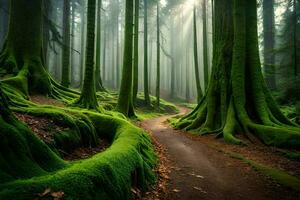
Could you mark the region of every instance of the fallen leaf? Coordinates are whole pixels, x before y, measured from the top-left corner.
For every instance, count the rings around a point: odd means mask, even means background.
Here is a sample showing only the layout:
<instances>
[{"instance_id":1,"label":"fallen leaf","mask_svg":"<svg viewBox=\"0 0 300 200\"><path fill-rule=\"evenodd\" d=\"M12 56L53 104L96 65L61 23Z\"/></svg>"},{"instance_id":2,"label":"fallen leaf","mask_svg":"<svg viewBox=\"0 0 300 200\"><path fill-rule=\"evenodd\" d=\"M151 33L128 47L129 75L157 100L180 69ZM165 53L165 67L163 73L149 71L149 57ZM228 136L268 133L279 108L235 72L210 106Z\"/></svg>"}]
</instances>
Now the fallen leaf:
<instances>
[{"instance_id":1,"label":"fallen leaf","mask_svg":"<svg viewBox=\"0 0 300 200\"><path fill-rule=\"evenodd\" d=\"M43 197L50 193L51 191L51 189L50 188L46 188L44 192L38 194L39 197Z\"/></svg>"},{"instance_id":2,"label":"fallen leaf","mask_svg":"<svg viewBox=\"0 0 300 200\"><path fill-rule=\"evenodd\" d=\"M172 191L177 193L181 191L181 190L176 189L172 189L174 190Z\"/></svg>"},{"instance_id":3,"label":"fallen leaf","mask_svg":"<svg viewBox=\"0 0 300 200\"><path fill-rule=\"evenodd\" d=\"M52 192L51 195L54 199L55 200L59 200L63 198L64 194L64 192L60 191L56 192Z\"/></svg>"},{"instance_id":4,"label":"fallen leaf","mask_svg":"<svg viewBox=\"0 0 300 200\"><path fill-rule=\"evenodd\" d=\"M205 194L206 194L208 193L201 188L199 187L193 187L194 189L199 191Z\"/></svg>"}]
</instances>

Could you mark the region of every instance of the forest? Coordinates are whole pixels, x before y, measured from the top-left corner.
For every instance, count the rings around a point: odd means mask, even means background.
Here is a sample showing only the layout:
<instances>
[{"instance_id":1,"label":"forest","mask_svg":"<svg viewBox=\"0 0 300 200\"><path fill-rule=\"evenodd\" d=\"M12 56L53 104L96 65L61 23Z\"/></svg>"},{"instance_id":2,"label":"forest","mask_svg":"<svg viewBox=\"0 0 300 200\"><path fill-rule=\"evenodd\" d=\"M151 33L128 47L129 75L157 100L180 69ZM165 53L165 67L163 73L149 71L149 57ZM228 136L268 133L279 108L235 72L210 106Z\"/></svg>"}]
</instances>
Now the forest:
<instances>
[{"instance_id":1,"label":"forest","mask_svg":"<svg viewBox=\"0 0 300 200\"><path fill-rule=\"evenodd\" d=\"M0 0L0 200L64 200L100 199L105 200L133 200L246 199L263 199L300 200L300 0Z\"/></svg>"}]
</instances>

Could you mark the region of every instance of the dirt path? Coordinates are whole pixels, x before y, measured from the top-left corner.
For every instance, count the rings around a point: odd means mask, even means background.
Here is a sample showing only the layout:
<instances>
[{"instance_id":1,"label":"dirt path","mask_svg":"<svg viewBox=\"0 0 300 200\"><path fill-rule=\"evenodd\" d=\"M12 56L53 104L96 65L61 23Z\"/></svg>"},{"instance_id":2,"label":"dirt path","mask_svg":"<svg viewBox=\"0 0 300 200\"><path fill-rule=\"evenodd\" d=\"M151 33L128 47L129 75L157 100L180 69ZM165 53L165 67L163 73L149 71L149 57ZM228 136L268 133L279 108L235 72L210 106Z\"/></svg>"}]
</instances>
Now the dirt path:
<instances>
[{"instance_id":1,"label":"dirt path","mask_svg":"<svg viewBox=\"0 0 300 200\"><path fill-rule=\"evenodd\" d=\"M156 140L167 149L166 153L169 160L168 168L170 169L170 180L167 187L168 193L167 198L160 194L157 199L184 200L196 200L201 199L220 200L224 199L233 200L241 199L245 200L276 199L299 199L299 196L285 188L282 187L263 176L252 170L252 168L238 160L231 158L216 150L198 141L194 141L180 132L172 129L164 122L172 116L166 116L154 119L148 120L141 123L142 127L152 133ZM181 113L187 112L187 109L182 109Z\"/></svg>"}]
</instances>

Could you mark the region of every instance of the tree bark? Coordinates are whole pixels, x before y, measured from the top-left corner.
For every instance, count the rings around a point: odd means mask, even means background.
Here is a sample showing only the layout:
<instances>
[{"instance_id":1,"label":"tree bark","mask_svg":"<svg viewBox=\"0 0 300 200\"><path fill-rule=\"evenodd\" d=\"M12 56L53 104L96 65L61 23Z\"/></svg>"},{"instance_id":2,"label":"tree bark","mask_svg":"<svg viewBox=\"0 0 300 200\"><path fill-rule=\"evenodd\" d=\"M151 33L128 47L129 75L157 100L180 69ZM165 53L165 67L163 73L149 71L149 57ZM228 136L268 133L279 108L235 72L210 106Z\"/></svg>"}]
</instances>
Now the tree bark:
<instances>
[{"instance_id":1,"label":"tree bark","mask_svg":"<svg viewBox=\"0 0 300 200\"><path fill-rule=\"evenodd\" d=\"M139 73L139 13L140 7L139 9L140 4L140 0L135 0L135 7L134 26L134 60L133 85L133 99L134 103L136 102L138 90L138 83L139 77L138 79Z\"/></svg>"},{"instance_id":2,"label":"tree bark","mask_svg":"<svg viewBox=\"0 0 300 200\"><path fill-rule=\"evenodd\" d=\"M124 48L123 67L122 78L118 101L117 107L116 109L123 114L128 117L132 117L135 116L133 108L132 97L132 87L133 65L132 59L133 53L133 34L134 28L133 30L134 14L134 1L132 0L126 0L125 17L125 35Z\"/></svg>"},{"instance_id":3,"label":"tree bark","mask_svg":"<svg viewBox=\"0 0 300 200\"><path fill-rule=\"evenodd\" d=\"M75 102L75 104L88 109L98 109L98 104L96 96L95 79L95 65L94 61L95 55L95 40L96 8L96 0L88 0L87 26L86 52L86 64L84 82L81 95L79 99Z\"/></svg>"},{"instance_id":4,"label":"tree bark","mask_svg":"<svg viewBox=\"0 0 300 200\"><path fill-rule=\"evenodd\" d=\"M157 3L157 67L156 84L156 106L159 110L160 104L160 15L159 17L160 12L159 1Z\"/></svg>"},{"instance_id":5,"label":"tree bark","mask_svg":"<svg viewBox=\"0 0 300 200\"><path fill-rule=\"evenodd\" d=\"M145 104L149 106L150 104L149 87L149 77L148 70L148 1L146 0L144 0L144 92Z\"/></svg>"},{"instance_id":6,"label":"tree bark","mask_svg":"<svg viewBox=\"0 0 300 200\"><path fill-rule=\"evenodd\" d=\"M63 11L63 46L62 65L62 71L61 84L65 87L69 87L70 85L70 36L71 32L70 27L70 0L64 0Z\"/></svg>"},{"instance_id":7,"label":"tree bark","mask_svg":"<svg viewBox=\"0 0 300 200\"><path fill-rule=\"evenodd\" d=\"M197 101L200 102L200 101L203 96L203 95L200 82L199 66L198 57L198 45L197 28L196 11L196 7L194 4L193 15L193 19L194 41L194 57L195 75L196 81L197 97ZM202 47L205 48L205 46ZM203 45L205 45L204 43ZM205 66L204 67L205 69Z\"/></svg>"},{"instance_id":8,"label":"tree bark","mask_svg":"<svg viewBox=\"0 0 300 200\"><path fill-rule=\"evenodd\" d=\"M205 90L207 89L209 80L209 72L208 55L208 44L207 27L207 7L206 0L203 0L202 3L202 14L203 32L203 60L204 78L204 86Z\"/></svg>"},{"instance_id":9,"label":"tree bark","mask_svg":"<svg viewBox=\"0 0 300 200\"><path fill-rule=\"evenodd\" d=\"M259 56L257 26L257 9L256 0L215 0L214 25L214 41L213 64L211 78L205 95L200 102L195 110L177 122L177 128L184 128L188 130L196 130L200 134L215 133L224 137L225 141L236 144L240 144L245 142L236 138L234 134L242 132L246 134L250 141L255 141L257 137L266 144L279 147L294 148L300 149L300 131L299 127L284 116L275 102L263 78Z\"/></svg>"},{"instance_id":10,"label":"tree bark","mask_svg":"<svg viewBox=\"0 0 300 200\"><path fill-rule=\"evenodd\" d=\"M267 84L271 90L275 90L276 88L275 67L275 56L274 52L275 38L275 29L274 8L274 0L263 0L263 23L264 43L264 71L265 77Z\"/></svg>"},{"instance_id":11,"label":"tree bark","mask_svg":"<svg viewBox=\"0 0 300 200\"><path fill-rule=\"evenodd\" d=\"M102 0L98 0L97 17L97 28L96 33L97 31L96 51L96 63L95 78L96 90L99 91L106 91L104 87L103 86L101 75L101 22L102 4Z\"/></svg>"}]
</instances>

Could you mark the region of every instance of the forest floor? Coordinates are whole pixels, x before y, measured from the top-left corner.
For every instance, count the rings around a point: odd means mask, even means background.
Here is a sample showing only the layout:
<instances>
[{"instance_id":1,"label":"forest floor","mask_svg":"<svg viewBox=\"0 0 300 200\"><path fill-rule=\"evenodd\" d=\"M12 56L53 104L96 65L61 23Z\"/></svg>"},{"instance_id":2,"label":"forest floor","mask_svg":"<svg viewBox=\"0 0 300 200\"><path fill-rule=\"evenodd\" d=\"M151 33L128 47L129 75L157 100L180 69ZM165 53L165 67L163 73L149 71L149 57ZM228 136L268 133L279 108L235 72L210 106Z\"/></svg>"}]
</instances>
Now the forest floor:
<instances>
[{"instance_id":1,"label":"forest floor","mask_svg":"<svg viewBox=\"0 0 300 200\"><path fill-rule=\"evenodd\" d=\"M225 144L221 139L216 140L214 136L206 136L202 137L181 131L175 130L167 124L168 119L175 116L164 116L143 121L139 125L150 133L153 137L156 148L161 159L158 169L159 174L159 181L156 187L151 191L147 193L143 199L150 200L150 199L183 200L194 199L192 200L205 199L228 199L232 200L239 199L251 200L272 199L300 199L300 192L295 191L275 182L273 179L256 171L248 164L239 159L233 157L228 153L233 153L241 155L246 158L266 166L283 171L288 174L300 178L300 162L294 161L286 158L280 154L280 150L264 146L261 144L251 144L245 147ZM180 108L182 114L187 113L189 109Z\"/></svg>"}]
</instances>

